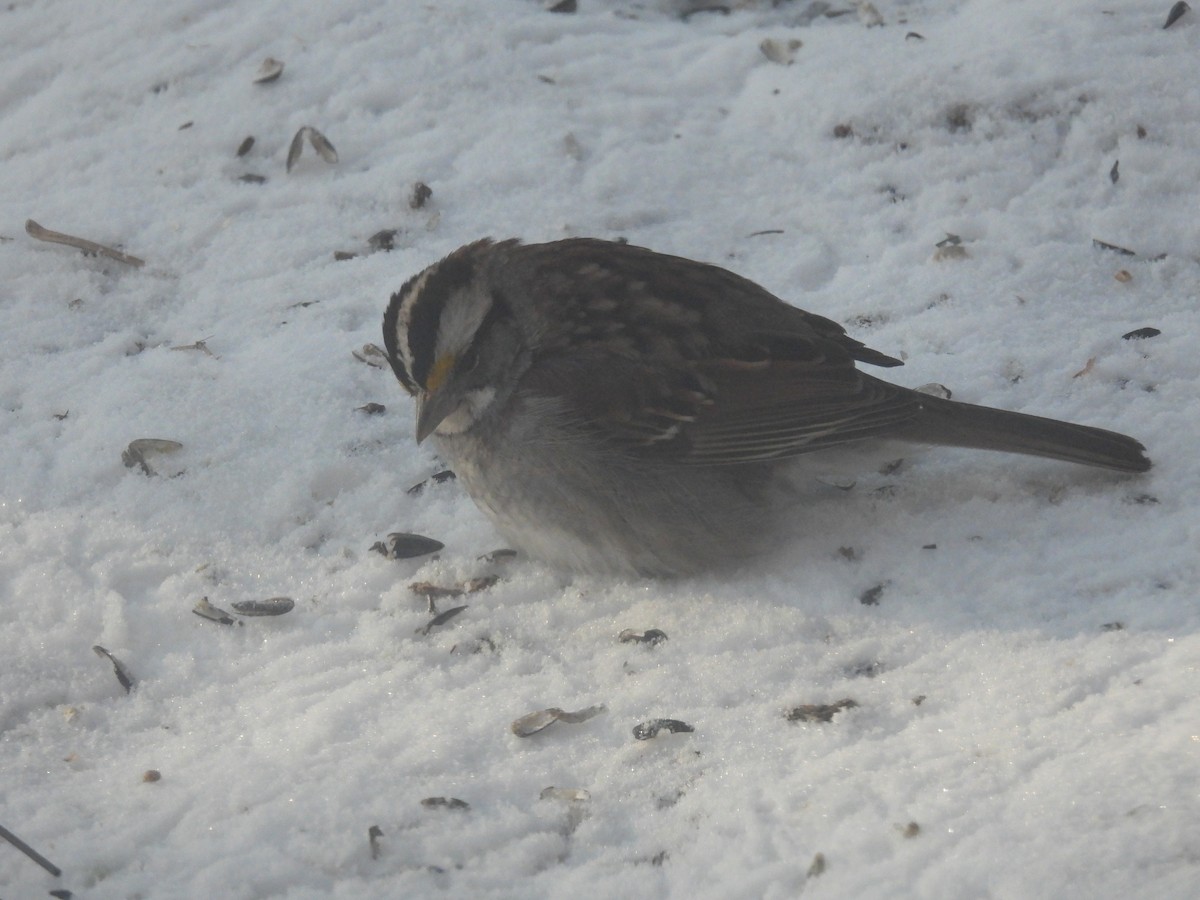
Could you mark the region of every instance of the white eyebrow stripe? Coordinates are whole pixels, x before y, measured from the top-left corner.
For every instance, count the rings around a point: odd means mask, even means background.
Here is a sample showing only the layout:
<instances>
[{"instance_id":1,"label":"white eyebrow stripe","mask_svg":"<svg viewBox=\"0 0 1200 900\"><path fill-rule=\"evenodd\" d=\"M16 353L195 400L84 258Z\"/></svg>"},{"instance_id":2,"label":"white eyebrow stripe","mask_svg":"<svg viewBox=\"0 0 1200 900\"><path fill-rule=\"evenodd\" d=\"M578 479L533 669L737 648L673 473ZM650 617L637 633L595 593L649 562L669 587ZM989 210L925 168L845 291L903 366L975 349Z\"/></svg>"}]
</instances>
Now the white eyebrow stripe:
<instances>
[{"instance_id":1,"label":"white eyebrow stripe","mask_svg":"<svg viewBox=\"0 0 1200 900\"><path fill-rule=\"evenodd\" d=\"M435 345L435 359L449 352L460 354L470 346L493 304L492 298L475 280L465 286L456 289L453 295L441 298L442 304Z\"/></svg>"}]
</instances>

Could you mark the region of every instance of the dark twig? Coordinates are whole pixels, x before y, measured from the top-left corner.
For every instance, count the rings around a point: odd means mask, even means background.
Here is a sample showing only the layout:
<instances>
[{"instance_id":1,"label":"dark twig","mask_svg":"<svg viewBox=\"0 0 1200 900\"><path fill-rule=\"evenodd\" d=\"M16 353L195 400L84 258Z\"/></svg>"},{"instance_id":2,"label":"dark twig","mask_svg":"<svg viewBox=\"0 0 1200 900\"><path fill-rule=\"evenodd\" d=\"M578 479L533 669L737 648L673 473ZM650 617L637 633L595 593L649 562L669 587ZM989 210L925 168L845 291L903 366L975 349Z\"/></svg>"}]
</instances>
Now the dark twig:
<instances>
[{"instance_id":1,"label":"dark twig","mask_svg":"<svg viewBox=\"0 0 1200 900\"><path fill-rule=\"evenodd\" d=\"M60 877L62 873L60 869L3 826L0 826L0 836L6 840L53 876Z\"/></svg>"}]
</instances>

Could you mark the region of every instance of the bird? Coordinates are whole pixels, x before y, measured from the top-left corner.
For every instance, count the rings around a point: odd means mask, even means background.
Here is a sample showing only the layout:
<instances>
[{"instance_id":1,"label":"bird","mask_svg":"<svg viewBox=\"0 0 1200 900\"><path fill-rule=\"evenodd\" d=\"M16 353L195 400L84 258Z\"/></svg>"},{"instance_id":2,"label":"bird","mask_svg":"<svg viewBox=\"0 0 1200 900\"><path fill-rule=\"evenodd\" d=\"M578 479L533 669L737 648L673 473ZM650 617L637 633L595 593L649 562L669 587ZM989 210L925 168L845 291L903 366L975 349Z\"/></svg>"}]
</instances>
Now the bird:
<instances>
[{"instance_id":1,"label":"bird","mask_svg":"<svg viewBox=\"0 0 1200 900\"><path fill-rule=\"evenodd\" d=\"M639 577L688 576L738 565L764 552L783 508L798 502L789 489L797 466L888 443L943 445L1039 456L1129 473L1145 472L1152 465L1141 442L1113 431L937 397L879 379L858 366L899 367L901 361L864 345L833 320L793 306L752 281L719 266L615 241L578 237L537 244L487 238L463 246L407 280L391 297L382 322L386 355L400 384L415 398L417 443L430 438L480 510L515 548L558 569Z\"/></svg>"}]
</instances>

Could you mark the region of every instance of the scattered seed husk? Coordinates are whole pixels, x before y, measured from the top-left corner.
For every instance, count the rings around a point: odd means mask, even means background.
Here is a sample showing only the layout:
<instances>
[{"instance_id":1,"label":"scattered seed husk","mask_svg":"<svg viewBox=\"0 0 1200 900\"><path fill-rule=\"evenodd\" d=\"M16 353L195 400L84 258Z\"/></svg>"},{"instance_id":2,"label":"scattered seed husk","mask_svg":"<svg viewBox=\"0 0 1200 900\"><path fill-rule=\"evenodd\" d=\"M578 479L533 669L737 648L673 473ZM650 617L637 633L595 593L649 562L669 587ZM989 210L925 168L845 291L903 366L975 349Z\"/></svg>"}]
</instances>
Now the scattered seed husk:
<instances>
[{"instance_id":1,"label":"scattered seed husk","mask_svg":"<svg viewBox=\"0 0 1200 900\"><path fill-rule=\"evenodd\" d=\"M860 604L873 606L879 604L881 596L886 585L882 583L871 587L862 592L859 597Z\"/></svg>"},{"instance_id":2,"label":"scattered seed husk","mask_svg":"<svg viewBox=\"0 0 1200 900\"><path fill-rule=\"evenodd\" d=\"M1119 631L1124 630L1125 627L1123 623L1119 621L1112 621L1114 622L1105 623L1101 626L1101 630L1107 632Z\"/></svg>"},{"instance_id":3,"label":"scattered seed husk","mask_svg":"<svg viewBox=\"0 0 1200 900\"><path fill-rule=\"evenodd\" d=\"M150 769L143 772L142 781L145 783L155 783L161 780L163 778L159 770Z\"/></svg>"},{"instance_id":4,"label":"scattered seed husk","mask_svg":"<svg viewBox=\"0 0 1200 900\"><path fill-rule=\"evenodd\" d=\"M671 733L694 733L694 727L680 720L660 718L641 723L634 727L632 732L635 739L641 741L653 739L662 731L667 731Z\"/></svg>"},{"instance_id":5,"label":"scattered seed husk","mask_svg":"<svg viewBox=\"0 0 1200 900\"><path fill-rule=\"evenodd\" d=\"M287 597L273 597L262 600L253 600L235 601L231 603L233 610L239 615L245 617L262 617L283 615L293 610L295 606L295 601Z\"/></svg>"},{"instance_id":6,"label":"scattered seed husk","mask_svg":"<svg viewBox=\"0 0 1200 900\"><path fill-rule=\"evenodd\" d=\"M969 250L960 244L939 244L932 257L933 261L937 262L941 262L964 259L970 257Z\"/></svg>"},{"instance_id":7,"label":"scattered seed husk","mask_svg":"<svg viewBox=\"0 0 1200 900\"><path fill-rule=\"evenodd\" d=\"M1109 175L1111 182L1115 185L1119 180L1119 159L1117 159L1110 170Z\"/></svg>"},{"instance_id":8,"label":"scattered seed husk","mask_svg":"<svg viewBox=\"0 0 1200 900\"><path fill-rule=\"evenodd\" d=\"M62 873L60 869L6 828L0 825L0 837L5 840L54 877L60 877Z\"/></svg>"},{"instance_id":9,"label":"scattered seed husk","mask_svg":"<svg viewBox=\"0 0 1200 900\"><path fill-rule=\"evenodd\" d=\"M913 40L924 41L925 37L921 34L917 32L913 31L908 31L905 36L905 40Z\"/></svg>"},{"instance_id":10,"label":"scattered seed husk","mask_svg":"<svg viewBox=\"0 0 1200 900\"><path fill-rule=\"evenodd\" d=\"M506 563L515 559L518 551L506 548L502 548L490 552L477 558L480 561L494 564L499 563Z\"/></svg>"},{"instance_id":11,"label":"scattered seed husk","mask_svg":"<svg viewBox=\"0 0 1200 900\"><path fill-rule=\"evenodd\" d=\"M419 181L414 183L411 189L409 197L409 204L411 209L419 209L423 208L432 195L432 190L428 185Z\"/></svg>"},{"instance_id":12,"label":"scattered seed husk","mask_svg":"<svg viewBox=\"0 0 1200 900\"><path fill-rule=\"evenodd\" d=\"M853 136L854 132L852 126L844 123L840 123L834 127L832 134L835 139L845 139Z\"/></svg>"},{"instance_id":13,"label":"scattered seed husk","mask_svg":"<svg viewBox=\"0 0 1200 900\"><path fill-rule=\"evenodd\" d=\"M1165 29L1169 28L1179 20L1184 14L1190 10L1190 5L1182 0L1178 0L1170 9L1165 23L1163 27Z\"/></svg>"},{"instance_id":14,"label":"scattered seed husk","mask_svg":"<svg viewBox=\"0 0 1200 900\"><path fill-rule=\"evenodd\" d=\"M471 806L467 802L457 798L449 797L435 796L422 799L420 803L423 807L430 808L440 808L454 810L469 810Z\"/></svg>"},{"instance_id":15,"label":"scattered seed husk","mask_svg":"<svg viewBox=\"0 0 1200 900\"><path fill-rule=\"evenodd\" d=\"M239 176L238 180L245 183L260 184L264 183L268 180L266 176L251 173L247 173Z\"/></svg>"},{"instance_id":16,"label":"scattered seed husk","mask_svg":"<svg viewBox=\"0 0 1200 900\"><path fill-rule=\"evenodd\" d=\"M447 469L438 471L428 478L417 483L406 489L406 493L412 495L419 495L430 481L436 484L440 484L457 479L453 471Z\"/></svg>"},{"instance_id":17,"label":"scattered seed husk","mask_svg":"<svg viewBox=\"0 0 1200 900\"><path fill-rule=\"evenodd\" d=\"M962 238L954 233L947 233L946 237L935 244L935 251L932 258L935 262L939 262L966 258L970 255L966 247L962 246Z\"/></svg>"},{"instance_id":18,"label":"scattered seed husk","mask_svg":"<svg viewBox=\"0 0 1200 900\"><path fill-rule=\"evenodd\" d=\"M593 706L574 712L570 712L557 708L549 708L527 714L512 722L511 729L514 734L519 737L528 737L543 730L555 722L560 721L569 724L576 724L581 723L606 711L606 707L602 704Z\"/></svg>"},{"instance_id":19,"label":"scattered seed husk","mask_svg":"<svg viewBox=\"0 0 1200 900\"><path fill-rule=\"evenodd\" d=\"M766 38L759 44L759 48L765 58L774 63L782 65L793 65L798 51L803 45L799 39L785 39Z\"/></svg>"},{"instance_id":20,"label":"scattered seed husk","mask_svg":"<svg viewBox=\"0 0 1200 900\"><path fill-rule=\"evenodd\" d=\"M92 649L97 655L108 659L113 667L115 676L120 684L128 694L133 690L135 683L133 678L124 664L105 648L100 645L94 645Z\"/></svg>"},{"instance_id":21,"label":"scattered seed husk","mask_svg":"<svg viewBox=\"0 0 1200 900\"><path fill-rule=\"evenodd\" d=\"M559 710L558 720L571 724L576 724L581 723L602 713L607 711L606 705L599 704L574 712L567 712Z\"/></svg>"},{"instance_id":22,"label":"scattered seed husk","mask_svg":"<svg viewBox=\"0 0 1200 900\"><path fill-rule=\"evenodd\" d=\"M302 154L304 142L306 138L314 150L325 162L332 164L339 162L336 150L330 141L318 130L310 126L303 126L297 132L293 138L289 148L286 164L286 171L290 172Z\"/></svg>"},{"instance_id":23,"label":"scattered seed husk","mask_svg":"<svg viewBox=\"0 0 1200 900\"><path fill-rule=\"evenodd\" d=\"M753 237L773 235L782 234L786 233L784 229L764 229L749 233L748 237Z\"/></svg>"},{"instance_id":24,"label":"scattered seed husk","mask_svg":"<svg viewBox=\"0 0 1200 900\"><path fill-rule=\"evenodd\" d=\"M335 261L345 261L357 258L359 254L352 251L334 251L333 256Z\"/></svg>"},{"instance_id":25,"label":"scattered seed husk","mask_svg":"<svg viewBox=\"0 0 1200 900\"><path fill-rule=\"evenodd\" d=\"M437 599L441 598L462 596L464 592L462 588L454 586L450 587L435 585L429 582L417 582L409 585L410 591L428 600L433 608L432 604Z\"/></svg>"},{"instance_id":26,"label":"scattered seed husk","mask_svg":"<svg viewBox=\"0 0 1200 900\"><path fill-rule=\"evenodd\" d=\"M577 0L551 0L551 4L547 7L547 11L553 13L575 13L577 10Z\"/></svg>"},{"instance_id":27,"label":"scattered seed husk","mask_svg":"<svg viewBox=\"0 0 1200 900\"><path fill-rule=\"evenodd\" d=\"M157 474L146 458L155 455L170 455L182 449L183 445L176 441L165 439L142 438L133 440L122 453L122 462L128 468L140 467L143 473L150 477Z\"/></svg>"},{"instance_id":28,"label":"scattered seed husk","mask_svg":"<svg viewBox=\"0 0 1200 900\"><path fill-rule=\"evenodd\" d=\"M1114 273L1115 280L1122 283L1127 283L1131 281L1133 277L1129 271L1125 269L1121 269Z\"/></svg>"},{"instance_id":29,"label":"scattered seed husk","mask_svg":"<svg viewBox=\"0 0 1200 900\"><path fill-rule=\"evenodd\" d=\"M1122 336L1124 340L1137 340L1153 338L1161 334L1160 330L1150 326L1146 326L1126 333Z\"/></svg>"},{"instance_id":30,"label":"scattered seed husk","mask_svg":"<svg viewBox=\"0 0 1200 900\"><path fill-rule=\"evenodd\" d=\"M26 232L32 237L38 240L71 246L84 252L102 255L131 266L140 268L145 265L145 261L139 258L107 246L88 240L45 228L32 219L28 219L25 224Z\"/></svg>"},{"instance_id":31,"label":"scattered seed husk","mask_svg":"<svg viewBox=\"0 0 1200 900\"><path fill-rule=\"evenodd\" d=\"M372 548L380 547L384 555L391 559L407 559L427 555L442 550L445 545L441 542L425 536L413 533L390 533L387 537L385 542L379 543Z\"/></svg>"},{"instance_id":32,"label":"scattered seed husk","mask_svg":"<svg viewBox=\"0 0 1200 900\"><path fill-rule=\"evenodd\" d=\"M194 121L187 121L179 126L178 129L180 131L189 129L194 126Z\"/></svg>"},{"instance_id":33,"label":"scattered seed husk","mask_svg":"<svg viewBox=\"0 0 1200 900\"><path fill-rule=\"evenodd\" d=\"M389 367L388 357L385 351L372 343L363 344L361 351L352 351L353 356L360 361L377 368L385 369Z\"/></svg>"},{"instance_id":34,"label":"scattered seed husk","mask_svg":"<svg viewBox=\"0 0 1200 900\"><path fill-rule=\"evenodd\" d=\"M927 383L916 388L915 391L944 399L951 399L952 393L947 387L939 383Z\"/></svg>"},{"instance_id":35,"label":"scattered seed husk","mask_svg":"<svg viewBox=\"0 0 1200 900\"><path fill-rule=\"evenodd\" d=\"M431 620L424 625L416 629L415 633L419 635L428 635L432 629L445 624L460 614L468 608L467 604L462 606L454 607L434 616Z\"/></svg>"},{"instance_id":36,"label":"scattered seed husk","mask_svg":"<svg viewBox=\"0 0 1200 900\"><path fill-rule=\"evenodd\" d=\"M558 720L561 710L556 708L551 708L530 713L518 718L511 723L511 730L519 737L527 737L539 732Z\"/></svg>"},{"instance_id":37,"label":"scattered seed husk","mask_svg":"<svg viewBox=\"0 0 1200 900\"><path fill-rule=\"evenodd\" d=\"M370 402L362 406L355 408L355 411L361 411L368 415L378 415L383 414L386 410L386 406L376 402Z\"/></svg>"},{"instance_id":38,"label":"scattered seed husk","mask_svg":"<svg viewBox=\"0 0 1200 900\"><path fill-rule=\"evenodd\" d=\"M67 889L56 889L48 891L48 895L55 898L58 900L71 900L74 896L73 892Z\"/></svg>"},{"instance_id":39,"label":"scattered seed husk","mask_svg":"<svg viewBox=\"0 0 1200 900\"><path fill-rule=\"evenodd\" d=\"M254 84L264 84L273 82L279 79L284 69L285 64L281 61L268 56L261 64L253 80Z\"/></svg>"},{"instance_id":40,"label":"scattered seed husk","mask_svg":"<svg viewBox=\"0 0 1200 900\"><path fill-rule=\"evenodd\" d=\"M827 863L823 854L818 852L814 856L806 875L809 878L814 878L819 876L825 872L827 868Z\"/></svg>"},{"instance_id":41,"label":"scattered seed husk","mask_svg":"<svg viewBox=\"0 0 1200 900\"><path fill-rule=\"evenodd\" d=\"M332 144L324 134L316 129L310 127L308 134L310 144L320 157L326 162L332 164L338 162L338 156L336 150Z\"/></svg>"},{"instance_id":42,"label":"scattered seed husk","mask_svg":"<svg viewBox=\"0 0 1200 900\"><path fill-rule=\"evenodd\" d=\"M1084 367L1072 375L1072 379L1077 378L1090 374L1095 366L1096 361L1096 357L1092 356L1085 363Z\"/></svg>"},{"instance_id":43,"label":"scattered seed husk","mask_svg":"<svg viewBox=\"0 0 1200 900\"><path fill-rule=\"evenodd\" d=\"M1093 238L1092 243L1095 248L1115 252L1121 255L1130 256L1136 256L1135 252L1126 248Z\"/></svg>"},{"instance_id":44,"label":"scattered seed husk","mask_svg":"<svg viewBox=\"0 0 1200 900\"><path fill-rule=\"evenodd\" d=\"M429 582L418 582L409 585L409 589L414 593L432 600L441 597L455 597L479 592L491 587L499 581L499 577L495 575L489 575L469 579L459 585L451 586L443 586L435 585Z\"/></svg>"},{"instance_id":45,"label":"scattered seed husk","mask_svg":"<svg viewBox=\"0 0 1200 900\"><path fill-rule=\"evenodd\" d=\"M229 612L213 605L208 601L207 597L202 597L193 608L193 613L202 618L225 625L241 624Z\"/></svg>"},{"instance_id":46,"label":"scattered seed husk","mask_svg":"<svg viewBox=\"0 0 1200 900\"><path fill-rule=\"evenodd\" d=\"M243 157L248 154L255 144L255 136L247 136L239 145L236 151L236 156L239 158Z\"/></svg>"},{"instance_id":47,"label":"scattered seed husk","mask_svg":"<svg viewBox=\"0 0 1200 900\"><path fill-rule=\"evenodd\" d=\"M659 629L650 629L644 632L639 633L631 629L626 629L618 634L618 641L622 643L629 643L629 642L649 644L651 646L656 646L668 640L667 634Z\"/></svg>"},{"instance_id":48,"label":"scattered seed husk","mask_svg":"<svg viewBox=\"0 0 1200 900\"><path fill-rule=\"evenodd\" d=\"M912 703L916 706L921 706L926 699L926 695L917 695L912 698Z\"/></svg>"},{"instance_id":49,"label":"scattered seed husk","mask_svg":"<svg viewBox=\"0 0 1200 900\"><path fill-rule=\"evenodd\" d=\"M795 707L785 712L784 716L787 721L792 722L800 721L807 722L831 722L835 714L847 709L855 708L860 705L851 698L845 698L830 704L807 704Z\"/></svg>"},{"instance_id":50,"label":"scattered seed husk","mask_svg":"<svg viewBox=\"0 0 1200 900\"><path fill-rule=\"evenodd\" d=\"M368 830L368 838L370 855L373 860L378 859L380 852L379 839L384 835L378 825L371 825Z\"/></svg>"},{"instance_id":51,"label":"scattered seed husk","mask_svg":"<svg viewBox=\"0 0 1200 900\"><path fill-rule=\"evenodd\" d=\"M168 349L175 351L199 351L211 357L217 358L208 347L206 342L208 338L195 341L191 344L173 346Z\"/></svg>"},{"instance_id":52,"label":"scattered seed husk","mask_svg":"<svg viewBox=\"0 0 1200 900\"><path fill-rule=\"evenodd\" d=\"M153 453L168 454L179 451L184 446L179 442L169 439L142 438L131 441L127 449L134 453L143 454Z\"/></svg>"},{"instance_id":53,"label":"scattered seed husk","mask_svg":"<svg viewBox=\"0 0 1200 900\"><path fill-rule=\"evenodd\" d=\"M399 233L398 229L384 229L377 232L368 238L368 244L371 249L375 251L390 251L394 249L395 236Z\"/></svg>"}]
</instances>

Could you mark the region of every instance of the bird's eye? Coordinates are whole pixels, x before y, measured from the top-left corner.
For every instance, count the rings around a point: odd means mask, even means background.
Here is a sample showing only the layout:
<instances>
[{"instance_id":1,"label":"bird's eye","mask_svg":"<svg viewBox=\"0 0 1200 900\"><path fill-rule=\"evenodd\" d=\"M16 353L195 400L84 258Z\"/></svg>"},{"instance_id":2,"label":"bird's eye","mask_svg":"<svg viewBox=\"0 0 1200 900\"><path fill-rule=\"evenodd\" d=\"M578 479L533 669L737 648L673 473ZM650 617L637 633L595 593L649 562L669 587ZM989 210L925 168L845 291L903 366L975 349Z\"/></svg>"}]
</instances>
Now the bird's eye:
<instances>
[{"instance_id":1,"label":"bird's eye","mask_svg":"<svg viewBox=\"0 0 1200 900\"><path fill-rule=\"evenodd\" d=\"M467 374L476 368L479 362L479 351L477 343L473 343L464 353L459 359L457 367L458 371L462 374Z\"/></svg>"}]
</instances>

